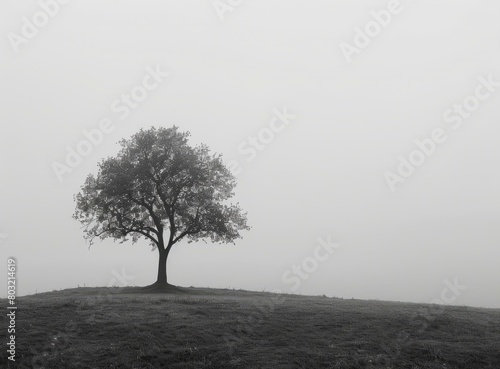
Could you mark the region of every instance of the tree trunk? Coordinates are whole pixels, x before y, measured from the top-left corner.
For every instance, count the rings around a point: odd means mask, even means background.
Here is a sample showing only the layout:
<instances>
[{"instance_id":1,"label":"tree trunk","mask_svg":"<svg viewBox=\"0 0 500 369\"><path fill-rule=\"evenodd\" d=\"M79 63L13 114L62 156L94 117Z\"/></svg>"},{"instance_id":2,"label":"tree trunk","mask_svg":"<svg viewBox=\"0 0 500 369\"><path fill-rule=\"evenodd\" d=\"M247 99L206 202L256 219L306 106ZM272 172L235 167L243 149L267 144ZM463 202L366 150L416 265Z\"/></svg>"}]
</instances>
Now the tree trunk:
<instances>
[{"instance_id":1,"label":"tree trunk","mask_svg":"<svg viewBox=\"0 0 500 369\"><path fill-rule=\"evenodd\" d=\"M167 250L163 249L162 251L160 248L159 255L159 260L158 275L156 283L157 284L167 285L167 274L166 265L168 253Z\"/></svg>"}]
</instances>

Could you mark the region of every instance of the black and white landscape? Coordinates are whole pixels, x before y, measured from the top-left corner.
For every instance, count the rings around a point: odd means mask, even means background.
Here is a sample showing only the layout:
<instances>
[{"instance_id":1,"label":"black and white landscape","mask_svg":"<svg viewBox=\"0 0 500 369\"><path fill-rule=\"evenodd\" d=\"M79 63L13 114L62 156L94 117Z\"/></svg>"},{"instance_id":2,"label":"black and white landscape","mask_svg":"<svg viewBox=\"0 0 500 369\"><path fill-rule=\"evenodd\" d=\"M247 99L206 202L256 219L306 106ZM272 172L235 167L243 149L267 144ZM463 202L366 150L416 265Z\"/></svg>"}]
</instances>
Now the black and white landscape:
<instances>
[{"instance_id":1,"label":"black and white landscape","mask_svg":"<svg viewBox=\"0 0 500 369\"><path fill-rule=\"evenodd\" d=\"M39 0L4 2L0 7L1 40L0 231L3 318L1 368L73 369L136 368L479 369L500 369L500 235L500 144L500 4L484 0L300 1L296 0L116 1Z\"/></svg>"}]
</instances>

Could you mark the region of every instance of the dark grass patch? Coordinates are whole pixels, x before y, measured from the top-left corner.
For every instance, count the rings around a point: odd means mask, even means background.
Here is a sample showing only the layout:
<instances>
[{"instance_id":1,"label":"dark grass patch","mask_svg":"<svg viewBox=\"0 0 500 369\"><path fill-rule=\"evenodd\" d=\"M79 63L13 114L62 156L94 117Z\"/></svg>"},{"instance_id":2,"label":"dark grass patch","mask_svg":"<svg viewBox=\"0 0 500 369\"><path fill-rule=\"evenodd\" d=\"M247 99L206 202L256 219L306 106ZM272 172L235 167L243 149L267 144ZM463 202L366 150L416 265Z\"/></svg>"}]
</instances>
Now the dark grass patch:
<instances>
[{"instance_id":1,"label":"dark grass patch","mask_svg":"<svg viewBox=\"0 0 500 369\"><path fill-rule=\"evenodd\" d=\"M116 288L81 288L18 298L17 364L12 366L3 355L0 367L4 368L187 368L253 368L428 369L500 369L500 311L492 309L476 309L464 307L447 307L438 314L424 316L428 305L333 299L315 297L283 295L278 302L272 294L230 290L183 289L183 293L132 293Z\"/></svg>"}]
</instances>

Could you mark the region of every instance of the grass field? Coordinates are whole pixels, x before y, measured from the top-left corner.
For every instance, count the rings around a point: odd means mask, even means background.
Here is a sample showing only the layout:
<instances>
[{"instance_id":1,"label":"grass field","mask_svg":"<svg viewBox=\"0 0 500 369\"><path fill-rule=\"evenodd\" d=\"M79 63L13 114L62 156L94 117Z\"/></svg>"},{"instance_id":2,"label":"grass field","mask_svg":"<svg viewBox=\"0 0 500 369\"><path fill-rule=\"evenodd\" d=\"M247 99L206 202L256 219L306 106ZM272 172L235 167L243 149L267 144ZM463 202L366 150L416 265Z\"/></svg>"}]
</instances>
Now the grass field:
<instances>
[{"instance_id":1,"label":"grass field","mask_svg":"<svg viewBox=\"0 0 500 369\"><path fill-rule=\"evenodd\" d=\"M9 362L3 349L1 368L164 368L375 368L414 369L421 368L500 369L500 310L462 307L355 300L239 291L186 288L171 294L137 293L136 289L104 288L79 288L17 298L16 363Z\"/></svg>"}]
</instances>

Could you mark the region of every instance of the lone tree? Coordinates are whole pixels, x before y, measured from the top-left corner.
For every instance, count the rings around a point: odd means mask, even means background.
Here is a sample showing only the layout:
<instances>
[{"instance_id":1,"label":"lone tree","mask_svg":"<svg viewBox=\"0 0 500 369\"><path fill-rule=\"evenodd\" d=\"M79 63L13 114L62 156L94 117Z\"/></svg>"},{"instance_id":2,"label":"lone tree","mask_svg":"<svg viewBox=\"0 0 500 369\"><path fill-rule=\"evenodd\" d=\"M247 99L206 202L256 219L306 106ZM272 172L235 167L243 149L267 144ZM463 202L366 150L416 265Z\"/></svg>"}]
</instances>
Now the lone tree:
<instances>
[{"instance_id":1,"label":"lone tree","mask_svg":"<svg viewBox=\"0 0 500 369\"><path fill-rule=\"evenodd\" d=\"M227 200L233 196L233 190L236 184L234 177L222 162L220 155L211 154L206 145L192 147L187 144L189 132L180 132L176 126L169 128L153 128L139 131L129 139L120 141L122 148L116 157L107 158L100 163L97 176L89 174L79 194L75 195L76 209L73 217L84 225L84 238L89 240L91 246L96 237L101 239L112 238L122 243L131 239L133 244L142 238L147 240L159 252L158 279L153 286L167 287L167 258L173 245L186 238L189 242L209 239L213 242L222 243L234 243L235 239L241 238L239 231L248 229L246 217L238 205L228 204Z\"/></svg>"}]
</instances>

